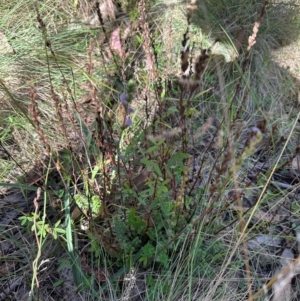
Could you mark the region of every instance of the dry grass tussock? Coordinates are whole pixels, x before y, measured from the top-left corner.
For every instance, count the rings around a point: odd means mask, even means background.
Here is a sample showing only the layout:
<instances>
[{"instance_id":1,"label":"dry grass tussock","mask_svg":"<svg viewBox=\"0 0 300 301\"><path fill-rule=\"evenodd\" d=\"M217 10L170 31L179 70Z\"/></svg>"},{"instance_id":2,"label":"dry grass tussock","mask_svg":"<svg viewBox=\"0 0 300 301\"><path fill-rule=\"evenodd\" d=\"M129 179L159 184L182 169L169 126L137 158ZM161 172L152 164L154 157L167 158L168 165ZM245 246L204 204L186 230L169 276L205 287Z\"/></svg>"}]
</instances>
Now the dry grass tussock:
<instances>
[{"instance_id":1,"label":"dry grass tussock","mask_svg":"<svg viewBox=\"0 0 300 301\"><path fill-rule=\"evenodd\" d=\"M0 200L0 300L122 300L297 300L299 288L299 145L299 85L290 71L272 59L272 52L297 41L299 32L298 1L180 1L80 1L16 2L0 4L0 58L3 63L0 68L0 169L2 193Z\"/></svg>"}]
</instances>

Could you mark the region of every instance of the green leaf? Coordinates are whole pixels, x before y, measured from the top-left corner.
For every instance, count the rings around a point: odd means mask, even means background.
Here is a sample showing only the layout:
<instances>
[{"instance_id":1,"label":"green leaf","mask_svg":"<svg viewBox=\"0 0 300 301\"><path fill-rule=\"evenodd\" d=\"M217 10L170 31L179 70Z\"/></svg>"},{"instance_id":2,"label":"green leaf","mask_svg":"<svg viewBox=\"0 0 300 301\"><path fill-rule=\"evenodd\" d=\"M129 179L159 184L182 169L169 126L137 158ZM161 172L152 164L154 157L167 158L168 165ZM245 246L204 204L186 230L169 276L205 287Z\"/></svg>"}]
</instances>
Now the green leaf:
<instances>
[{"instance_id":1,"label":"green leaf","mask_svg":"<svg viewBox=\"0 0 300 301\"><path fill-rule=\"evenodd\" d=\"M166 251L167 250L162 250L164 251L160 251L156 257L156 259L155 257L156 261L162 263L166 269L168 266L168 257Z\"/></svg>"},{"instance_id":2,"label":"green leaf","mask_svg":"<svg viewBox=\"0 0 300 301\"><path fill-rule=\"evenodd\" d=\"M96 165L93 169L91 177L92 180L94 180L97 173L98 173L99 169L100 169L98 165Z\"/></svg>"},{"instance_id":3,"label":"green leaf","mask_svg":"<svg viewBox=\"0 0 300 301\"><path fill-rule=\"evenodd\" d=\"M152 153L156 151L159 147L159 145L155 145L151 147L147 150L147 153Z\"/></svg>"},{"instance_id":4,"label":"green leaf","mask_svg":"<svg viewBox=\"0 0 300 301\"><path fill-rule=\"evenodd\" d=\"M158 165L155 163L153 166L155 172L159 177L163 177L162 173Z\"/></svg>"},{"instance_id":5,"label":"green leaf","mask_svg":"<svg viewBox=\"0 0 300 301\"><path fill-rule=\"evenodd\" d=\"M95 195L93 196L92 197L92 215L94 216L98 216L100 214L101 208L101 201L99 197L100 196Z\"/></svg>"},{"instance_id":6,"label":"green leaf","mask_svg":"<svg viewBox=\"0 0 300 301\"><path fill-rule=\"evenodd\" d=\"M56 190L55 192L58 198L63 198L65 191L64 189L58 189L60 190Z\"/></svg>"},{"instance_id":7,"label":"green leaf","mask_svg":"<svg viewBox=\"0 0 300 301\"><path fill-rule=\"evenodd\" d=\"M153 287L157 284L157 280L155 279L151 276L146 276L146 281L147 287Z\"/></svg>"},{"instance_id":8,"label":"green leaf","mask_svg":"<svg viewBox=\"0 0 300 301\"><path fill-rule=\"evenodd\" d=\"M292 210L293 214L298 214L300 211L300 205L296 202L292 202Z\"/></svg>"},{"instance_id":9,"label":"green leaf","mask_svg":"<svg viewBox=\"0 0 300 301\"><path fill-rule=\"evenodd\" d=\"M82 211L86 211L88 208L89 207L88 202L88 198L84 195L80 194L76 194L75 196L74 194L74 198L77 205Z\"/></svg>"},{"instance_id":10,"label":"green leaf","mask_svg":"<svg viewBox=\"0 0 300 301\"><path fill-rule=\"evenodd\" d=\"M158 194L165 193L167 193L169 191L167 187L163 185L160 185L158 188Z\"/></svg>"},{"instance_id":11,"label":"green leaf","mask_svg":"<svg viewBox=\"0 0 300 301\"><path fill-rule=\"evenodd\" d=\"M143 263L144 267L147 265L148 258L146 258L148 257L142 254L140 258L139 257L139 262Z\"/></svg>"},{"instance_id":12,"label":"green leaf","mask_svg":"<svg viewBox=\"0 0 300 301\"><path fill-rule=\"evenodd\" d=\"M142 43L142 39L139 35L135 35L136 39L138 42L139 43L141 44Z\"/></svg>"},{"instance_id":13,"label":"green leaf","mask_svg":"<svg viewBox=\"0 0 300 301\"><path fill-rule=\"evenodd\" d=\"M146 166L148 170L154 170L156 174L160 177L162 177L163 176L161 171L157 163L154 162L150 160L146 159L144 159L144 158L140 160L141 163L146 165Z\"/></svg>"},{"instance_id":14,"label":"green leaf","mask_svg":"<svg viewBox=\"0 0 300 301\"><path fill-rule=\"evenodd\" d=\"M62 228L57 228L54 230L58 233L65 234L66 232L66 230Z\"/></svg>"},{"instance_id":15,"label":"green leaf","mask_svg":"<svg viewBox=\"0 0 300 301\"><path fill-rule=\"evenodd\" d=\"M37 234L39 235L37 236L42 236L40 237L44 238L46 237L46 233L48 232L44 231L46 230L41 228L39 229Z\"/></svg>"},{"instance_id":16,"label":"green leaf","mask_svg":"<svg viewBox=\"0 0 300 301\"><path fill-rule=\"evenodd\" d=\"M183 171L185 167L183 161L189 159L190 155L185 153L183 153L177 152L179 153L174 153L167 164L167 168L171 168L172 166L176 166L178 165L181 169Z\"/></svg>"},{"instance_id":17,"label":"green leaf","mask_svg":"<svg viewBox=\"0 0 300 301\"><path fill-rule=\"evenodd\" d=\"M56 228L60 225L61 221L62 220L59 220L55 223L54 228Z\"/></svg>"},{"instance_id":18,"label":"green leaf","mask_svg":"<svg viewBox=\"0 0 300 301\"><path fill-rule=\"evenodd\" d=\"M18 218L20 219L18 220L21 220L21 225L24 226L27 222L31 221L28 219L30 218L26 216L22 216Z\"/></svg>"},{"instance_id":19,"label":"green leaf","mask_svg":"<svg viewBox=\"0 0 300 301\"><path fill-rule=\"evenodd\" d=\"M173 113L179 112L178 111L177 107L173 106L172 106L168 108L167 113L169 115Z\"/></svg>"},{"instance_id":20,"label":"green leaf","mask_svg":"<svg viewBox=\"0 0 300 301\"><path fill-rule=\"evenodd\" d=\"M162 186L166 186L171 180L172 179L165 179L161 184Z\"/></svg>"},{"instance_id":21,"label":"green leaf","mask_svg":"<svg viewBox=\"0 0 300 301\"><path fill-rule=\"evenodd\" d=\"M74 252L74 246L73 242L71 224L70 203L70 197L69 193L66 193L65 196L64 200L65 212L66 235L67 245L72 268L73 276L75 283L78 287L82 284L83 280L82 277L83 273L81 269L80 262L78 255Z\"/></svg>"},{"instance_id":22,"label":"green leaf","mask_svg":"<svg viewBox=\"0 0 300 301\"><path fill-rule=\"evenodd\" d=\"M149 229L147 232L148 237L153 241L155 241L157 239L158 233L157 229L155 228L151 228L153 229Z\"/></svg>"},{"instance_id":23,"label":"green leaf","mask_svg":"<svg viewBox=\"0 0 300 301\"><path fill-rule=\"evenodd\" d=\"M64 282L66 280L60 280L56 281L54 284L53 282L53 287L57 287L61 286Z\"/></svg>"},{"instance_id":24,"label":"green leaf","mask_svg":"<svg viewBox=\"0 0 300 301\"><path fill-rule=\"evenodd\" d=\"M143 254L147 256L148 257L150 257L154 255L155 254L155 250L154 246L148 243L149 244L146 244L143 248Z\"/></svg>"},{"instance_id":25,"label":"green leaf","mask_svg":"<svg viewBox=\"0 0 300 301\"><path fill-rule=\"evenodd\" d=\"M160 202L160 207L162 211L165 216L169 217L172 212L173 212L174 208L174 202L172 201L163 201L165 202Z\"/></svg>"},{"instance_id":26,"label":"green leaf","mask_svg":"<svg viewBox=\"0 0 300 301\"><path fill-rule=\"evenodd\" d=\"M152 169L153 163L154 162L147 159L144 158L139 161L147 167L147 168Z\"/></svg>"},{"instance_id":27,"label":"green leaf","mask_svg":"<svg viewBox=\"0 0 300 301\"><path fill-rule=\"evenodd\" d=\"M200 113L199 110L191 108L192 109L188 109L185 113L185 114L187 117L194 116L196 117L199 116Z\"/></svg>"},{"instance_id":28,"label":"green leaf","mask_svg":"<svg viewBox=\"0 0 300 301\"><path fill-rule=\"evenodd\" d=\"M128 215L127 225L133 227L139 233L143 232L146 226L146 222L143 219L136 215L136 213L135 209L130 209Z\"/></svg>"}]
</instances>

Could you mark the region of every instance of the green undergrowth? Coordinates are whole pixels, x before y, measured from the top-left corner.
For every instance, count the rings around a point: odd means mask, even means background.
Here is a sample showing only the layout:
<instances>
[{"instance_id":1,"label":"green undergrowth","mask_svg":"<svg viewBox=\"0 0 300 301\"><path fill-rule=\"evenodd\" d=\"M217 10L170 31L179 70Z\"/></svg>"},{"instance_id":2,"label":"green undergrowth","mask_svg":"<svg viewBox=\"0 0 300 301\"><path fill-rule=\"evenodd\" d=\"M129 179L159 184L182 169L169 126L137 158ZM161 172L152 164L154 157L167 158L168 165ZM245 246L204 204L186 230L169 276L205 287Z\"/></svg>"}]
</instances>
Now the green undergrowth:
<instances>
[{"instance_id":1,"label":"green undergrowth","mask_svg":"<svg viewBox=\"0 0 300 301\"><path fill-rule=\"evenodd\" d=\"M13 222L23 238L16 244L10 230L0 235L1 243L8 242L16 250L26 247L26 255L19 260L30 269L22 285L31 300L56 300L68 281L62 271L71 270L73 295L60 298L75 298L76 292L85 300L205 300L244 300L254 291L258 291L263 285L262 279L272 264L276 265L275 255L271 254L264 268L256 268L261 262L256 261L256 250L248 250L247 243L259 235L274 235L292 241L292 233L280 232L276 220L279 211L287 204L281 185L297 185L290 173L290 166L299 153L298 138L297 86L288 71L276 65L271 59L271 51L298 38L299 28L296 1L265 4L258 1L203 1L195 4L166 2L120 1L112 12L108 7L114 3L108 0L106 9L81 1L46 1L42 3L13 1L8 4L1 4L0 31L6 35L7 49L0 54L3 63L0 68L1 114L0 129L0 177L3 196L11 188L24 193L24 205L8 204L10 211L17 212ZM13 300L14 293L7 289L6 283L21 276L17 268L1 275L2 291ZM52 276L46 276L41 267L50 257L56 260L51 265ZM255 22L260 22L255 44L249 45L248 37L252 35ZM295 205L290 211L294 222L299 213ZM0 266L10 254L7 248ZM10 225L0 224L3 230Z\"/></svg>"}]
</instances>

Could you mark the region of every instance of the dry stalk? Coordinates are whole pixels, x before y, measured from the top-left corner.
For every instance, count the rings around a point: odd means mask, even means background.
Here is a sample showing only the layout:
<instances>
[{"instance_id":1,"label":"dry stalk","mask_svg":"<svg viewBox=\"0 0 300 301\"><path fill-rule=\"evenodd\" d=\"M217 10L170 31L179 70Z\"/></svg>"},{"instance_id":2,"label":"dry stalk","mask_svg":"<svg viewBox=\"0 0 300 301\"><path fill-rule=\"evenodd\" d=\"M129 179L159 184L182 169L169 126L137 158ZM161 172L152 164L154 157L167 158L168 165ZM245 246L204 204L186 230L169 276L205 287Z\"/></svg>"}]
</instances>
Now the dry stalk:
<instances>
[{"instance_id":1,"label":"dry stalk","mask_svg":"<svg viewBox=\"0 0 300 301\"><path fill-rule=\"evenodd\" d=\"M266 12L266 8L269 2L265 1L262 8L259 16L254 24L251 37L249 35L248 41L248 45L246 54L241 64L242 73L245 74L247 66L249 61L250 53L251 48L256 44L256 38L263 18ZM237 110L236 119L238 119L241 113L244 104L247 98L248 94L248 88L242 99ZM239 93L241 89L243 77L241 76L236 86L235 93L233 97L233 99L235 99ZM236 41L236 48L240 47L240 42L243 37L245 31L241 30L238 35ZM248 86L251 86L251 82L250 85Z\"/></svg>"},{"instance_id":2,"label":"dry stalk","mask_svg":"<svg viewBox=\"0 0 300 301\"><path fill-rule=\"evenodd\" d=\"M257 20L254 25L252 34L248 39L248 44L247 51L249 52L253 46L254 44L255 46L257 34L262 20L265 14L266 10L266 6L268 5L268 1L265 1L262 8L259 16Z\"/></svg>"},{"instance_id":3,"label":"dry stalk","mask_svg":"<svg viewBox=\"0 0 300 301\"><path fill-rule=\"evenodd\" d=\"M33 271L34 275L34 280L35 278L37 288L39 288L39 282L37 276L37 264L39 259L41 255L41 244L39 238L39 236L37 230L37 222L36 220L38 212L39 205L38 204L38 199L40 198L41 192L41 188L39 187L37 191L36 197L35 197L33 202L34 204L35 210L33 222L34 227L34 231L37 244L38 248L38 253L35 259L32 264Z\"/></svg>"},{"instance_id":4,"label":"dry stalk","mask_svg":"<svg viewBox=\"0 0 300 301\"><path fill-rule=\"evenodd\" d=\"M286 277L290 277L289 275L295 270L299 267L300 263L300 255L299 257L292 261L292 263L288 265L283 268L282 269L279 274L278 274L274 277L265 285L254 294L253 293L252 298L247 300L248 301L254 300L260 296L260 294L261 294L267 291L275 284L280 282Z\"/></svg>"},{"instance_id":5,"label":"dry stalk","mask_svg":"<svg viewBox=\"0 0 300 301\"><path fill-rule=\"evenodd\" d=\"M29 97L30 96L31 103L29 106L29 116L30 114L33 119L33 122L35 126L36 132L38 133L40 141L44 146L46 149L46 154L49 155L50 153L51 148L48 142L48 138L45 134L42 128L39 120L38 111L38 106L36 101L37 93L35 88L32 84L30 87Z\"/></svg>"},{"instance_id":6,"label":"dry stalk","mask_svg":"<svg viewBox=\"0 0 300 301\"><path fill-rule=\"evenodd\" d=\"M146 5L145 0L141 0L138 5L140 28L141 35L143 40L143 48L145 52L146 58L146 67L150 74L150 78L154 83L158 75L158 73L157 69L155 65L155 56L151 49L152 40L152 35L150 31L148 21L147 23Z\"/></svg>"}]
</instances>

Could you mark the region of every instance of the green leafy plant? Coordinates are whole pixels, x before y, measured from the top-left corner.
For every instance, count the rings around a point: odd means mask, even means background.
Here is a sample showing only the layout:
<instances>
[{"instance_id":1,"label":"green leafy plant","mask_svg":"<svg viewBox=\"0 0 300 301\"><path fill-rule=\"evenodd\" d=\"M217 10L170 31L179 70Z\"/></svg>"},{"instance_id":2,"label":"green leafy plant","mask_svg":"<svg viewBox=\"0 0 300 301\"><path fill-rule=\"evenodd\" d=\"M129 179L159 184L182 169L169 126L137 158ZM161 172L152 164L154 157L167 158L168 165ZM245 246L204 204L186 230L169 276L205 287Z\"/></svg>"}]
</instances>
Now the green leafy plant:
<instances>
[{"instance_id":1,"label":"green leafy plant","mask_svg":"<svg viewBox=\"0 0 300 301\"><path fill-rule=\"evenodd\" d=\"M59 235L60 236L64 236L66 232L64 228L61 224L61 220L59 220L52 226L44 221L40 216L40 213L36 214L32 212L30 216L23 216L19 217L22 226L24 226L31 225L30 229L31 231L35 231L35 226L37 229L37 233L40 238L45 239L48 234L52 235L54 239L57 239Z\"/></svg>"}]
</instances>

